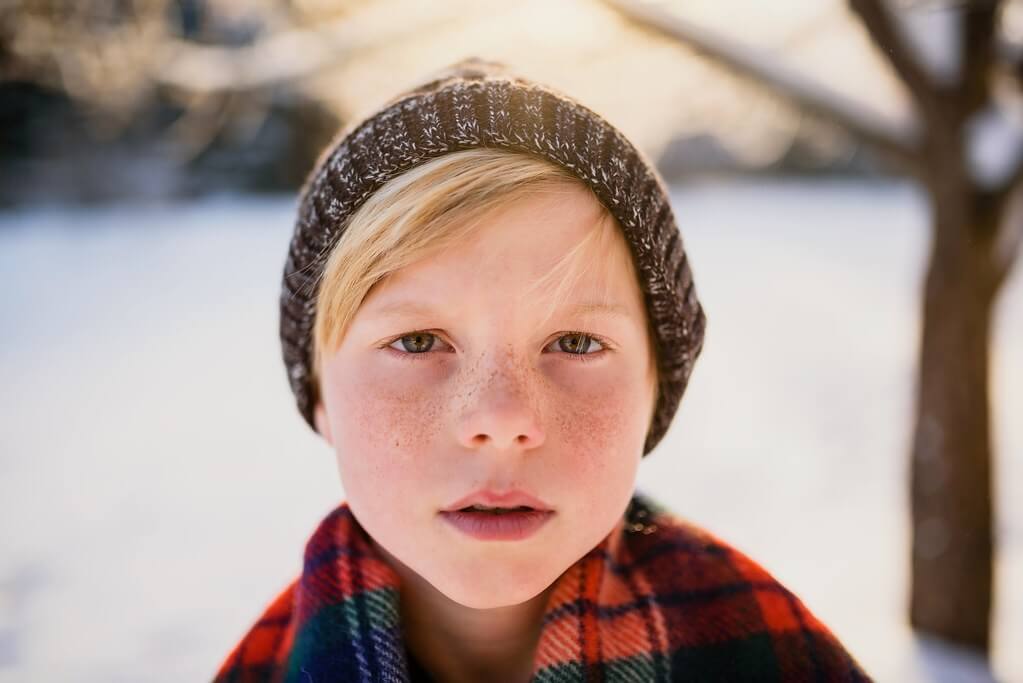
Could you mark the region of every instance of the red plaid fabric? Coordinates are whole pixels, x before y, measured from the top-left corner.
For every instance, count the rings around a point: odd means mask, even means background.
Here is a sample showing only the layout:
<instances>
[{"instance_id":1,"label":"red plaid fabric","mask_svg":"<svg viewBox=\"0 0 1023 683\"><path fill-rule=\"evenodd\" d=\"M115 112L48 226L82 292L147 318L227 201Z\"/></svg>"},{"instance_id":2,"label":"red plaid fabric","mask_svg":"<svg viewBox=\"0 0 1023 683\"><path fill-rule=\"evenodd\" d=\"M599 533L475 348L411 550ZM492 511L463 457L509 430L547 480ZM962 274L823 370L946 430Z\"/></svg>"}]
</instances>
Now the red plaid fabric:
<instances>
[{"instance_id":1,"label":"red plaid fabric","mask_svg":"<svg viewBox=\"0 0 1023 683\"><path fill-rule=\"evenodd\" d=\"M617 528L559 577L546 608L530 683L564 683L580 681L870 681L869 677L827 628L796 597L753 561L711 534L675 516L646 497L636 493ZM303 574L281 592L223 662L214 682L259 682L411 681L409 659L401 638L398 577L376 553L346 504L342 504L325 518L307 544Z\"/></svg>"}]
</instances>

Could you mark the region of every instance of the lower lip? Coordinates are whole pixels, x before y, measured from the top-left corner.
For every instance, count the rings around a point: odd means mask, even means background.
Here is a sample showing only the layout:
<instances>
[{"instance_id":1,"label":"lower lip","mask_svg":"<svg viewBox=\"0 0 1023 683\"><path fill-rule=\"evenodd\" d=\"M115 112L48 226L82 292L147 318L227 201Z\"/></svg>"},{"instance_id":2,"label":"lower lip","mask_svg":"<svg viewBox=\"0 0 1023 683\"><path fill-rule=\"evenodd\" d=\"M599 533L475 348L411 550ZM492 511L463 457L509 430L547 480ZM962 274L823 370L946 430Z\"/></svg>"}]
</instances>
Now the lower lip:
<instances>
[{"instance_id":1,"label":"lower lip","mask_svg":"<svg viewBox=\"0 0 1023 683\"><path fill-rule=\"evenodd\" d=\"M440 513L442 518L458 530L478 540L523 540L533 535L554 515L553 511L543 511L533 510L498 514L479 512L445 511Z\"/></svg>"}]
</instances>

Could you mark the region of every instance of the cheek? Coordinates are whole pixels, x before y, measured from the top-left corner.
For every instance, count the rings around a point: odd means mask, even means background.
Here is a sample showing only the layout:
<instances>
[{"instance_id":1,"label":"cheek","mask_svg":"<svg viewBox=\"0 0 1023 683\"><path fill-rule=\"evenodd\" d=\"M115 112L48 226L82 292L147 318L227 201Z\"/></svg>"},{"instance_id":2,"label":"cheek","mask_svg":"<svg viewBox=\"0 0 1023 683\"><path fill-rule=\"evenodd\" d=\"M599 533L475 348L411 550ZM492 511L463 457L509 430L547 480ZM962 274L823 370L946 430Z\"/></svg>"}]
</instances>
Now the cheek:
<instances>
[{"instance_id":1,"label":"cheek","mask_svg":"<svg viewBox=\"0 0 1023 683\"><path fill-rule=\"evenodd\" d=\"M637 465L646 431L646 405L649 399L638 375L627 371L607 372L569 368L557 384L558 390L551 398L549 429L556 429L561 462L588 485L600 487L605 484L612 486Z\"/></svg>"},{"instance_id":2,"label":"cheek","mask_svg":"<svg viewBox=\"0 0 1023 683\"><path fill-rule=\"evenodd\" d=\"M394 458L414 453L424 441L432 439L436 434L441 408L435 383L418 372L400 373L383 370L367 365L353 366L343 373L345 386L335 396L338 419L343 423L341 437L344 442L378 454L389 453Z\"/></svg>"},{"instance_id":3,"label":"cheek","mask_svg":"<svg viewBox=\"0 0 1023 683\"><path fill-rule=\"evenodd\" d=\"M570 547L575 556L581 555L610 531L623 512L633 492L647 428L642 383L626 374L621 376L597 378L594 373L583 380L576 378L552 406L552 412L558 435L558 456L550 461L554 469L549 478L560 483L558 488L562 504L573 511Z\"/></svg>"},{"instance_id":4,"label":"cheek","mask_svg":"<svg viewBox=\"0 0 1023 683\"><path fill-rule=\"evenodd\" d=\"M437 392L430 388L430 383L410 381L411 373L398 380L397 373L385 373L366 364L360 366L352 364L332 374L332 385L324 387L332 418L332 426L340 472L346 493L351 499L368 492L368 504L376 503L394 509L389 501L400 500L411 501L407 494L421 487L427 476L429 444L436 438L441 418Z\"/></svg>"},{"instance_id":5,"label":"cheek","mask_svg":"<svg viewBox=\"0 0 1023 683\"><path fill-rule=\"evenodd\" d=\"M600 454L621 444L628 427L629 403L611 391L596 391L584 392L576 390L563 393L554 399L551 406L552 420L557 426L557 433L565 451L578 461L577 465L598 464Z\"/></svg>"},{"instance_id":6,"label":"cheek","mask_svg":"<svg viewBox=\"0 0 1023 683\"><path fill-rule=\"evenodd\" d=\"M608 363L605 367L571 367L579 361L562 361L550 371L555 394L551 408L557 416L559 427L566 434L570 433L578 443L598 447L602 444L619 444L628 438L642 416L644 405L648 400L639 369L627 363Z\"/></svg>"}]
</instances>

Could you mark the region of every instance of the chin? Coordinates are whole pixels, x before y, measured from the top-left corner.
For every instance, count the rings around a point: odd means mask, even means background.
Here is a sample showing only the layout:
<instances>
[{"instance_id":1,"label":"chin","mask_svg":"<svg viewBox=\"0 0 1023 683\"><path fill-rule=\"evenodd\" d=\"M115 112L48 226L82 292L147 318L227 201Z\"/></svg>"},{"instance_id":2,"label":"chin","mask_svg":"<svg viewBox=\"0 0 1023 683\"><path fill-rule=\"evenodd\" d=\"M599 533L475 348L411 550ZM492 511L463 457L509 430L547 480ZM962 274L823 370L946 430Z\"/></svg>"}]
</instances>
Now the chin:
<instances>
[{"instance_id":1,"label":"chin","mask_svg":"<svg viewBox=\"0 0 1023 683\"><path fill-rule=\"evenodd\" d=\"M484 592L471 588L467 591L446 596L451 600L465 607L482 610L508 607L524 603L540 594L548 586L544 586L532 593L514 594L510 593L500 594L493 592Z\"/></svg>"},{"instance_id":2,"label":"chin","mask_svg":"<svg viewBox=\"0 0 1023 683\"><path fill-rule=\"evenodd\" d=\"M479 569L470 573L470 577L466 580L453 579L442 584L435 584L435 587L449 599L463 606L475 609L493 609L521 604L534 598L548 588L558 576L548 581L541 580L534 566L526 581L520 581L505 572L499 572L484 580L480 580Z\"/></svg>"}]
</instances>

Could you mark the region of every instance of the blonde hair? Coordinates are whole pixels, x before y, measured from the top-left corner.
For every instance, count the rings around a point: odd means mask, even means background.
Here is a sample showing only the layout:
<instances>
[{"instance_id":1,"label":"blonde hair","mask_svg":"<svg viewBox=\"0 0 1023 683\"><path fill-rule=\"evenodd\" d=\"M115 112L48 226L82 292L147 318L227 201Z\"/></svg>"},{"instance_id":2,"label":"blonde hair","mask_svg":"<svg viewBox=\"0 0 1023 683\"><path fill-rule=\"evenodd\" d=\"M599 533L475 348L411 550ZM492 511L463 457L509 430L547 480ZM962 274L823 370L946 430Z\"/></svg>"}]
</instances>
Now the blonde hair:
<instances>
[{"instance_id":1,"label":"blonde hair","mask_svg":"<svg viewBox=\"0 0 1023 683\"><path fill-rule=\"evenodd\" d=\"M313 361L310 382L314 392L313 403L318 400L322 364L325 354L338 348L355 314L372 287L387 276L449 246L464 243L492 210L527 195L564 191L570 185L591 189L567 169L532 155L495 148L474 148L448 153L421 164L384 183L352 215L338 242L329 251L317 294L313 335ZM606 255L617 253L627 258L629 271L638 279L631 253L617 221L593 194L602 210L598 225L544 276L533 283L528 292L552 285L555 289L545 320L551 316L577 280L595 264L608 262ZM657 362L653 330L647 313L648 348L655 375L654 403L657 398ZM586 258L591 254L601 254L605 258Z\"/></svg>"}]
</instances>

